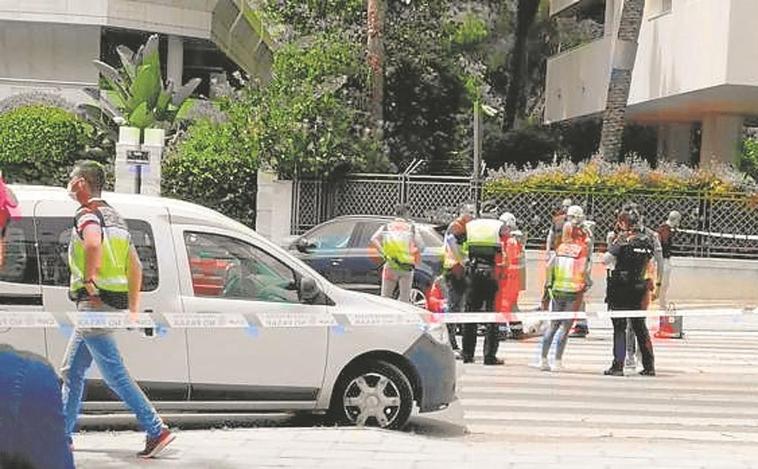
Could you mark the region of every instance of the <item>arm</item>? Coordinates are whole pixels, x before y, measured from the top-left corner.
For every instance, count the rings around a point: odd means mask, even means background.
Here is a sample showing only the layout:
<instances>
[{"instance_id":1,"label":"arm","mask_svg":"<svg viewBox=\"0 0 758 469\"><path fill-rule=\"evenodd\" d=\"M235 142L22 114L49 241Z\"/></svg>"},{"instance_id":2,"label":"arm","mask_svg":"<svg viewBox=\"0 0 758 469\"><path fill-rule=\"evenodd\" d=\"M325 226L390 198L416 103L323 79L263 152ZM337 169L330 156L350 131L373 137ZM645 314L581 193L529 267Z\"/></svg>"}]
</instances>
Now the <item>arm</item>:
<instances>
[{"instance_id":1,"label":"arm","mask_svg":"<svg viewBox=\"0 0 758 469\"><path fill-rule=\"evenodd\" d=\"M83 244L85 256L85 263L84 282L91 280L97 284L97 275L101 264L102 248L102 235L101 226L96 223L87 223L84 227L82 231ZM92 282L85 283L85 288L90 296L97 296L96 286Z\"/></svg>"},{"instance_id":2,"label":"arm","mask_svg":"<svg viewBox=\"0 0 758 469\"><path fill-rule=\"evenodd\" d=\"M373 234L370 240L370 245L369 247L374 249L383 257L382 239L384 230L385 230L386 226L382 226Z\"/></svg>"},{"instance_id":3,"label":"arm","mask_svg":"<svg viewBox=\"0 0 758 469\"><path fill-rule=\"evenodd\" d=\"M129 252L129 260L127 268L128 292L128 299L130 315L131 319L135 319L139 309L140 298L142 285L143 273L142 265L134 246L132 245Z\"/></svg>"},{"instance_id":4,"label":"arm","mask_svg":"<svg viewBox=\"0 0 758 469\"><path fill-rule=\"evenodd\" d=\"M661 243L660 238L657 233L653 231L652 234L653 238L654 252L654 258L656 265L656 289L661 285L663 276L663 258L662 247Z\"/></svg>"}]
</instances>

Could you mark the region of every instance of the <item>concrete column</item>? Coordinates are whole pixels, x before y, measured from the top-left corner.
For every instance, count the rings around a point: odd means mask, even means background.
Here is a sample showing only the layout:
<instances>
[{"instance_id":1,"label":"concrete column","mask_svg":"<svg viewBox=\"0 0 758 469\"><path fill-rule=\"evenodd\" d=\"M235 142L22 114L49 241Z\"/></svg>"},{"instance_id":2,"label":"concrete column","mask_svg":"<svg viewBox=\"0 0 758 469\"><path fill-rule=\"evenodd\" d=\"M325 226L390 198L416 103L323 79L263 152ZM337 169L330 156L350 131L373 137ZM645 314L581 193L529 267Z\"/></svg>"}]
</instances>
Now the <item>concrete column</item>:
<instances>
[{"instance_id":1,"label":"concrete column","mask_svg":"<svg viewBox=\"0 0 758 469\"><path fill-rule=\"evenodd\" d=\"M155 196L160 196L161 190L161 165L164 149L165 131L162 129L144 129L144 142L141 149L148 152L150 156L149 164L142 167L141 194Z\"/></svg>"},{"instance_id":2,"label":"concrete column","mask_svg":"<svg viewBox=\"0 0 758 469\"><path fill-rule=\"evenodd\" d=\"M277 180L275 173L259 170L257 177L256 220L256 231L268 239L278 244L285 238L291 235L293 185L291 181Z\"/></svg>"},{"instance_id":3,"label":"concrete column","mask_svg":"<svg viewBox=\"0 0 758 469\"><path fill-rule=\"evenodd\" d=\"M183 39L178 36L170 35L168 39L167 76L167 78L173 81L175 86L181 86L183 83L183 57L184 53L183 44Z\"/></svg>"},{"instance_id":4,"label":"concrete column","mask_svg":"<svg viewBox=\"0 0 758 469\"><path fill-rule=\"evenodd\" d=\"M689 163L691 152L690 144L692 128L691 123L666 123L660 125L658 129L658 158L679 163Z\"/></svg>"},{"instance_id":5,"label":"concrete column","mask_svg":"<svg viewBox=\"0 0 758 469\"><path fill-rule=\"evenodd\" d=\"M738 160L738 151L740 139L743 128L744 118L740 116L721 114L713 114L705 117L702 122L702 137L700 159L700 163L701 167L706 167L714 163L736 164Z\"/></svg>"}]
</instances>

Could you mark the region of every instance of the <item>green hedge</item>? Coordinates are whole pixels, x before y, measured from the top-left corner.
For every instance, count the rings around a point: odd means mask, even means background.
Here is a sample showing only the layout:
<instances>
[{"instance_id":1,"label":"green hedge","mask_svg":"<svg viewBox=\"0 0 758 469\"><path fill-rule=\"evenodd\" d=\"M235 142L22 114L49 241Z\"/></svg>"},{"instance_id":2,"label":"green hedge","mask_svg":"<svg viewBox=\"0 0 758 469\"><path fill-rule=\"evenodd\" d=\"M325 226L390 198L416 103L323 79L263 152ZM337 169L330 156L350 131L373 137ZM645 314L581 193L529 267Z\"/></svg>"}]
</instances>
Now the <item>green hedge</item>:
<instances>
[{"instance_id":1,"label":"green hedge","mask_svg":"<svg viewBox=\"0 0 758 469\"><path fill-rule=\"evenodd\" d=\"M52 185L62 186L67 183L69 173L75 161L82 158L83 153L91 142L92 128L73 114L60 108L41 105L32 105L17 108L0 115L0 165L7 180L17 183Z\"/></svg>"},{"instance_id":2,"label":"green hedge","mask_svg":"<svg viewBox=\"0 0 758 469\"><path fill-rule=\"evenodd\" d=\"M542 164L525 169L507 166L490 174L484 188L485 194L490 196L517 191L544 191L549 190L583 192L601 192L622 194L629 192L664 192L695 193L713 196L740 193L752 196L758 193L758 185L753 178L727 165L717 165L706 169L694 168L662 160L655 169L643 160L633 159L620 163L612 163L596 156L591 160L575 164L568 160L553 164Z\"/></svg>"},{"instance_id":3,"label":"green hedge","mask_svg":"<svg viewBox=\"0 0 758 469\"><path fill-rule=\"evenodd\" d=\"M240 138L239 131L231 124L215 124L208 121L202 121L193 125L175 147L170 151L162 166L162 191L163 195L193 202L216 210L249 226L254 227L258 161L254 153L246 145L247 139Z\"/></svg>"}]
</instances>

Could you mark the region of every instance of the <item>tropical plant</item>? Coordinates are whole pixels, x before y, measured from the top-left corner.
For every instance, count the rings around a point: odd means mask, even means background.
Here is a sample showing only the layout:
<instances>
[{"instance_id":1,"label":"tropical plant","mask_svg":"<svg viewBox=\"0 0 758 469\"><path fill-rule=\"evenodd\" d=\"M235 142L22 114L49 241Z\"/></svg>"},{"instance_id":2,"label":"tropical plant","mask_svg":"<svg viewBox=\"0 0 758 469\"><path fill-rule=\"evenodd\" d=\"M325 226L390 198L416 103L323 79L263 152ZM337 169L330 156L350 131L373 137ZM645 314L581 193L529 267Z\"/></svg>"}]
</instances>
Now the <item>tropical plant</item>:
<instances>
[{"instance_id":1,"label":"tropical plant","mask_svg":"<svg viewBox=\"0 0 758 469\"><path fill-rule=\"evenodd\" d=\"M158 35L152 35L136 53L124 45L117 46L117 51L122 65L118 69L97 59L92 62L100 73L102 81L108 89L85 88L85 92L98 104L81 104L80 109L86 118L113 140L117 139L117 130L120 125L127 125L142 129L150 127L166 129L170 133L175 130L175 125L191 104L188 100L201 81L198 77L181 86L176 85L169 79L164 83L161 73Z\"/></svg>"}]
</instances>

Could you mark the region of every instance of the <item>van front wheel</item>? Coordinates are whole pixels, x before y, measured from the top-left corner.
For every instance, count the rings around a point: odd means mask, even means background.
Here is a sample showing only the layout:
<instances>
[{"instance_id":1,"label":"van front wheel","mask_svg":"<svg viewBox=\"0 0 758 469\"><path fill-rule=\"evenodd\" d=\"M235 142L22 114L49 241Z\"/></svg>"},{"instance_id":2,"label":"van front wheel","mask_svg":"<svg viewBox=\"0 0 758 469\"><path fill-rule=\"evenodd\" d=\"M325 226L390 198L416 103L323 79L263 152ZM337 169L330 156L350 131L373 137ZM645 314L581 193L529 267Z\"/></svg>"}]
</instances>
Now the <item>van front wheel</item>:
<instances>
[{"instance_id":1,"label":"van front wheel","mask_svg":"<svg viewBox=\"0 0 758 469\"><path fill-rule=\"evenodd\" d=\"M401 370L392 364L379 360L368 360L357 365L346 371L335 388L331 411L338 423L349 425L368 426L376 426L389 429L398 429L404 426L411 414L413 403L413 394L410 382Z\"/></svg>"}]
</instances>

